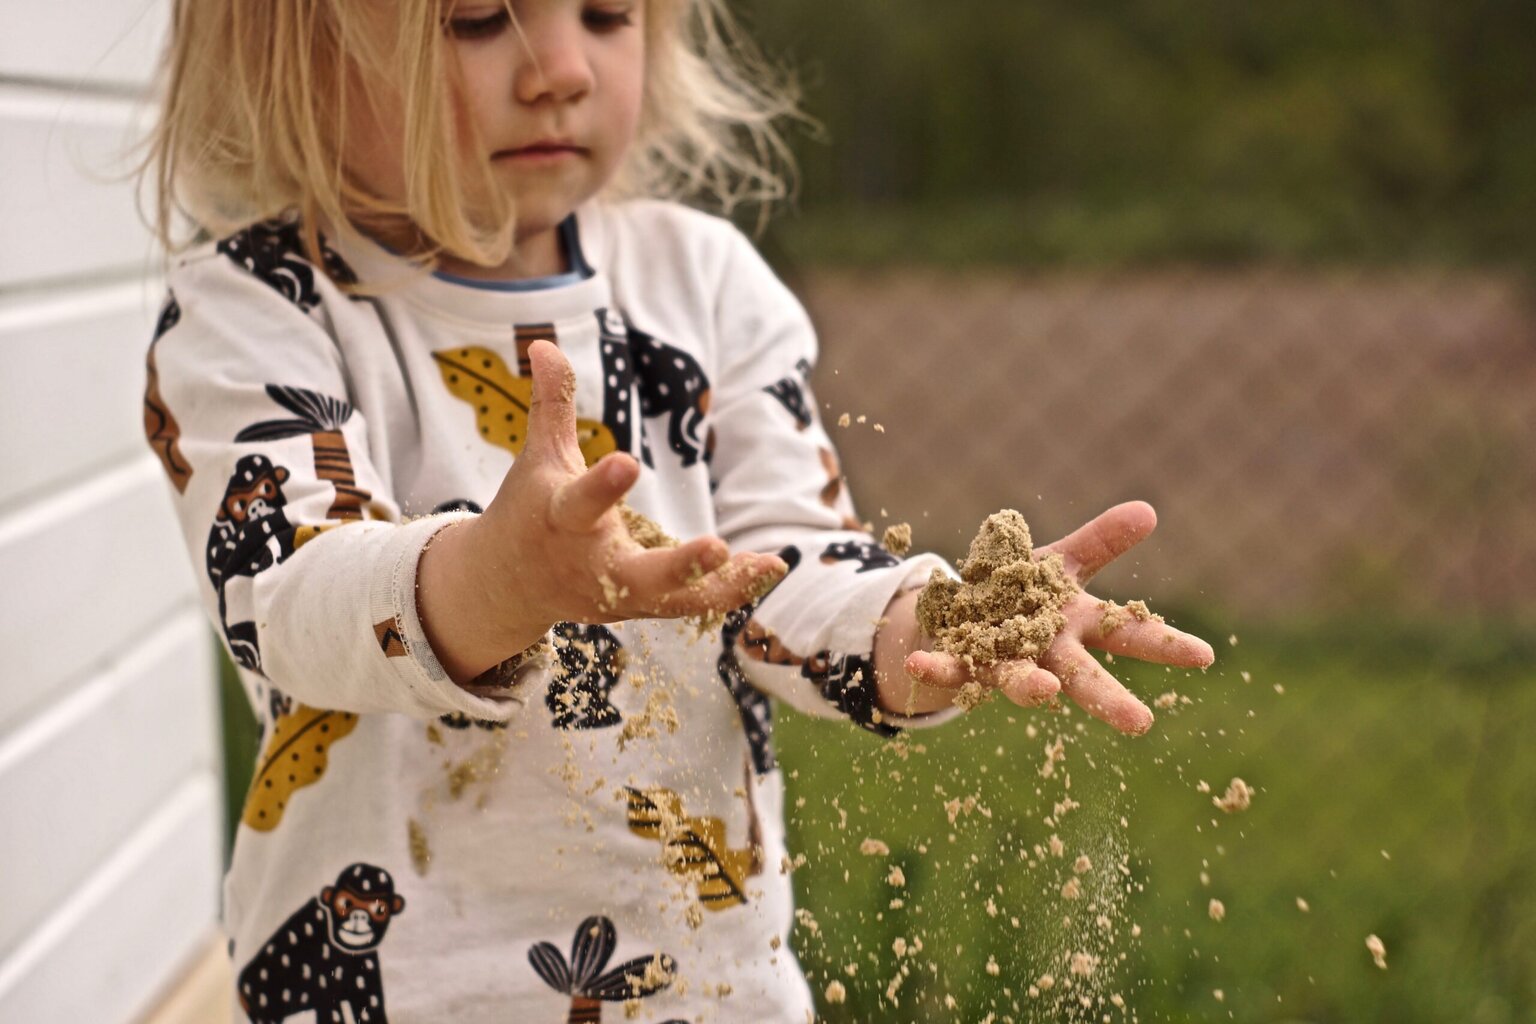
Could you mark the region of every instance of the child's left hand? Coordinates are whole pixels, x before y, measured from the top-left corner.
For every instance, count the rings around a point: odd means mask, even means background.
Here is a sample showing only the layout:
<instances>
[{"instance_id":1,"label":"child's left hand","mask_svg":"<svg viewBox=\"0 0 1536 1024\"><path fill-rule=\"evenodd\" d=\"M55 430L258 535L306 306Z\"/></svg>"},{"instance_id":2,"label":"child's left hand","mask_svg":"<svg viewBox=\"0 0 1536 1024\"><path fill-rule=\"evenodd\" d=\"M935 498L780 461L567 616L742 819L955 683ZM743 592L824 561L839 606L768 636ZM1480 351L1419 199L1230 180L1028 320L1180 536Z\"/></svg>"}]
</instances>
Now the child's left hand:
<instances>
[{"instance_id":1,"label":"child's left hand","mask_svg":"<svg viewBox=\"0 0 1536 1024\"><path fill-rule=\"evenodd\" d=\"M907 675L928 686L951 692L973 680L1023 706L1035 706L1049 701L1062 691L1088 713L1126 734L1139 735L1149 731L1153 720L1152 710L1099 664L1087 648L1179 668L1205 668L1215 660L1211 646L1199 638L1168 626L1156 617L1125 616L1121 623L1106 622L1104 602L1079 588L1062 609L1067 623L1038 662L1012 661L969 669L959 657L931 650L932 639L924 636L903 662ZM1038 559L1054 552L1061 555L1068 575L1081 587L1106 566L1147 537L1156 526L1156 512L1145 502L1129 502L1110 509L1067 536L1034 552ZM915 609L915 594L893 603L892 613L903 617ZM887 706L899 711L902 704L893 700Z\"/></svg>"}]
</instances>

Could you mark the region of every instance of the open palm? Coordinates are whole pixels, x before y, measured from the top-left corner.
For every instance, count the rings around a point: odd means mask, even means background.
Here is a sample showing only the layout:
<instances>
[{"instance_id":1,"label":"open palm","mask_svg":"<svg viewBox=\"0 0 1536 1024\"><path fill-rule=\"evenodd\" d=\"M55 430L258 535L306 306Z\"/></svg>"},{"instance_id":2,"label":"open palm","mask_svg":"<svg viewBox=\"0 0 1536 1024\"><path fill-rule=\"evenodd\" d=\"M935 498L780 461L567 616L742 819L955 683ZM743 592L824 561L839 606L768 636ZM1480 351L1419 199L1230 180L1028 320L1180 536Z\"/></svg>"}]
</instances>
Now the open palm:
<instances>
[{"instance_id":1,"label":"open palm","mask_svg":"<svg viewBox=\"0 0 1536 1024\"><path fill-rule=\"evenodd\" d=\"M1126 734L1139 735L1151 729L1153 712L1100 664L1089 649L1180 668L1205 668L1214 661L1214 652L1206 641L1167 625L1156 617L1125 616L1119 623L1105 617L1105 603L1082 589L1097 573L1150 535L1156 525L1156 512L1146 502L1130 502L1113 507L1060 540L1035 550L1036 559L1059 553L1067 573L1079 588L1062 609L1067 622L1040 659L1013 661L969 668L960 657L925 649L912 652L905 661L907 673L928 685L952 689L972 681L1000 690L1007 698L1023 706L1036 706L1064 693L1090 714Z\"/></svg>"}]
</instances>

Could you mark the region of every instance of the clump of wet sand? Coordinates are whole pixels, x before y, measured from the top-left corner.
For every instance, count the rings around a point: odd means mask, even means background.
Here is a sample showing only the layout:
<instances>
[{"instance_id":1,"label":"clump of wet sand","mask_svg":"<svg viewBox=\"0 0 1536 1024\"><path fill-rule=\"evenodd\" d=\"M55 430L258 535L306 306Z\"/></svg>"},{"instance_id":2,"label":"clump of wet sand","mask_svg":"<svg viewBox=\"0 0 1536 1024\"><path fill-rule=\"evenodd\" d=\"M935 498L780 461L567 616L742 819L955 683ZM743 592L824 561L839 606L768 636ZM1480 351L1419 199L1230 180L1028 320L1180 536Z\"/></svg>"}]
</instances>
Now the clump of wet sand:
<instances>
[{"instance_id":1,"label":"clump of wet sand","mask_svg":"<svg viewBox=\"0 0 1536 1024\"><path fill-rule=\"evenodd\" d=\"M883 533L881 546L891 553L899 558L904 557L910 552L912 544L912 529L910 523L888 524Z\"/></svg>"},{"instance_id":2,"label":"clump of wet sand","mask_svg":"<svg viewBox=\"0 0 1536 1024\"><path fill-rule=\"evenodd\" d=\"M972 666L1015 660L1038 659L1066 624L1062 608L1077 589L1056 553L1036 561L1028 524L1019 512L1007 508L986 518L959 568L961 579L957 582L937 569L918 597L917 614L922 630L934 639L934 650L960 657Z\"/></svg>"},{"instance_id":3,"label":"clump of wet sand","mask_svg":"<svg viewBox=\"0 0 1536 1024\"><path fill-rule=\"evenodd\" d=\"M669 535L653 520L629 506L626 501L620 500L616 507L632 539L644 549L676 548L679 544L677 539Z\"/></svg>"}]
</instances>

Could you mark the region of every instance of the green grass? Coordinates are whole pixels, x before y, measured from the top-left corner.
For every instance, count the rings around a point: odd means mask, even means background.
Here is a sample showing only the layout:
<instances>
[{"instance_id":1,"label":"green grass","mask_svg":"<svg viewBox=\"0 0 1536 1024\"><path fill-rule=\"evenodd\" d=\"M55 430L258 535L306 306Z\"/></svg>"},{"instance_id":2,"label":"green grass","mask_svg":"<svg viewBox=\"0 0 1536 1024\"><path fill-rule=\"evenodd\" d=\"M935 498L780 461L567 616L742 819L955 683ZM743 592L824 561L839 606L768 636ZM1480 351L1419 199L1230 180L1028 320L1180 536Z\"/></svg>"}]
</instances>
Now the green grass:
<instances>
[{"instance_id":1,"label":"green grass","mask_svg":"<svg viewBox=\"0 0 1536 1024\"><path fill-rule=\"evenodd\" d=\"M1099 974L1102 994L1122 993L1129 1011L1095 1006L1089 1019L1127 1020L1514 1024L1536 1018L1536 743L1536 636L1515 628L1353 622L1241 632L1239 646L1220 645L1218 667L1202 676L1121 662L1115 669L1146 696L1176 688L1195 702L1161 717L1149 737L1122 741L1080 714L1027 713L997 702L941 729L910 733L908 755L862 732L780 711L779 752L789 778L791 847L808 859L796 875L798 901L818 927L797 929L795 945L819 995L833 976L845 984L847 1002L823 1007L828 1022L1062 1020L1025 991L1042 970L1065 976L1055 957L1092 941L1066 938L1060 919L1070 908L1058 895L1071 857L1086 849L1101 869L1122 850L1131 872L1110 948L1127 959ZM240 807L256 741L243 696L225 679L229 805ZM1063 795L1062 777L1040 778L1045 742L1058 729L1072 737L1064 764L1078 807L1052 829L1041 821ZM1202 779L1219 792L1235 774L1258 788L1250 811L1227 818L1195 787ZM1068 857L1033 869L1019 854L1056 831L1067 844ZM897 969L896 938L922 942L892 1006L883 995ZM950 824L943 802L969 794L985 807ZM1372 932L1386 941L1390 970L1373 967L1363 941ZM1179 624L1218 638L1230 628L1187 615ZM866 836L889 844L890 857L860 854ZM1211 897L1223 899L1228 915L1219 925L1206 914ZM886 882L891 863L901 865L907 882L900 890Z\"/></svg>"},{"instance_id":2,"label":"green grass","mask_svg":"<svg viewBox=\"0 0 1536 1024\"><path fill-rule=\"evenodd\" d=\"M1067 974L1055 957L1096 943L1066 938L1060 915L1081 912L1057 893L1075 853L1125 847L1132 872L1109 950L1126 952L1125 962L1096 976L1101 994L1121 993L1139 1020L1515 1022L1536 1014L1536 813L1536 750L1527 739L1536 719L1536 668L1527 657L1528 636L1489 634L1480 648L1424 631L1279 631L1220 650L1220 666L1203 676L1117 665L1145 695L1175 689L1195 699L1138 741L1118 740L1081 714L1030 713L997 703L940 730L915 734L907 760L871 738L786 713L779 732L781 757L791 775L791 843L809 859L797 876L799 903L815 917L819 933L797 930L797 948L819 994L833 976L847 987L847 1003L824 1006L827 1021L1072 1020L1026 994L1028 983L1044 971ZM1037 774L1046 737L1063 728L1074 737L1065 762L1078 808L1051 829L1041 822L1064 789ZM1259 789L1250 811L1228 818L1195 786L1203 779L1218 793L1236 775ZM891 945L897 936L924 943L892 1006L883 996L898 967ZM1054 832L1067 841L1067 857L1032 868L1018 853ZM944 799L974 793L993 815L946 820ZM1375 969L1363 944L1373 932L1387 943L1389 970ZM887 842L891 858L860 855L865 836ZM1132 1019L1112 1006L1096 1006L1078 1019ZM889 860L904 867L904 893L886 883ZM1228 914L1219 925L1207 916L1211 897L1223 900Z\"/></svg>"}]
</instances>

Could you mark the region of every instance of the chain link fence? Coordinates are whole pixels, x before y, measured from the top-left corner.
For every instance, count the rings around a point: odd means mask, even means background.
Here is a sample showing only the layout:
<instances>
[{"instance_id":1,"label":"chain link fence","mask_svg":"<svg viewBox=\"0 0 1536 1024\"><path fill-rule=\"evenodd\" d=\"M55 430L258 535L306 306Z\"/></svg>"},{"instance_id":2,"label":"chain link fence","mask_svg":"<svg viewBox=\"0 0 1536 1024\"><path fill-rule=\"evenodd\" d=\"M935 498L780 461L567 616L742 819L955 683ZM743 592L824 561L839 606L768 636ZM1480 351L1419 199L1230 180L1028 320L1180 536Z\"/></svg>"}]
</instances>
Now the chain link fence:
<instances>
[{"instance_id":1,"label":"chain link fence","mask_svg":"<svg viewBox=\"0 0 1536 1024\"><path fill-rule=\"evenodd\" d=\"M949 273L913 270L867 273L804 271L793 279L823 337L817 388L829 424L848 411L856 421L835 434L864 517L913 523L917 545L958 556L985 513L1006 506L1024 511L1040 540L1053 538L1115 501L1143 497L1158 506L1164 526L1105 587L1181 607L1216 606L1235 617L1268 619L1344 610L1415 616L1476 612L1530 623L1536 617L1536 306L1515 276L1441 271L1157 271L1116 274Z\"/></svg>"}]
</instances>

